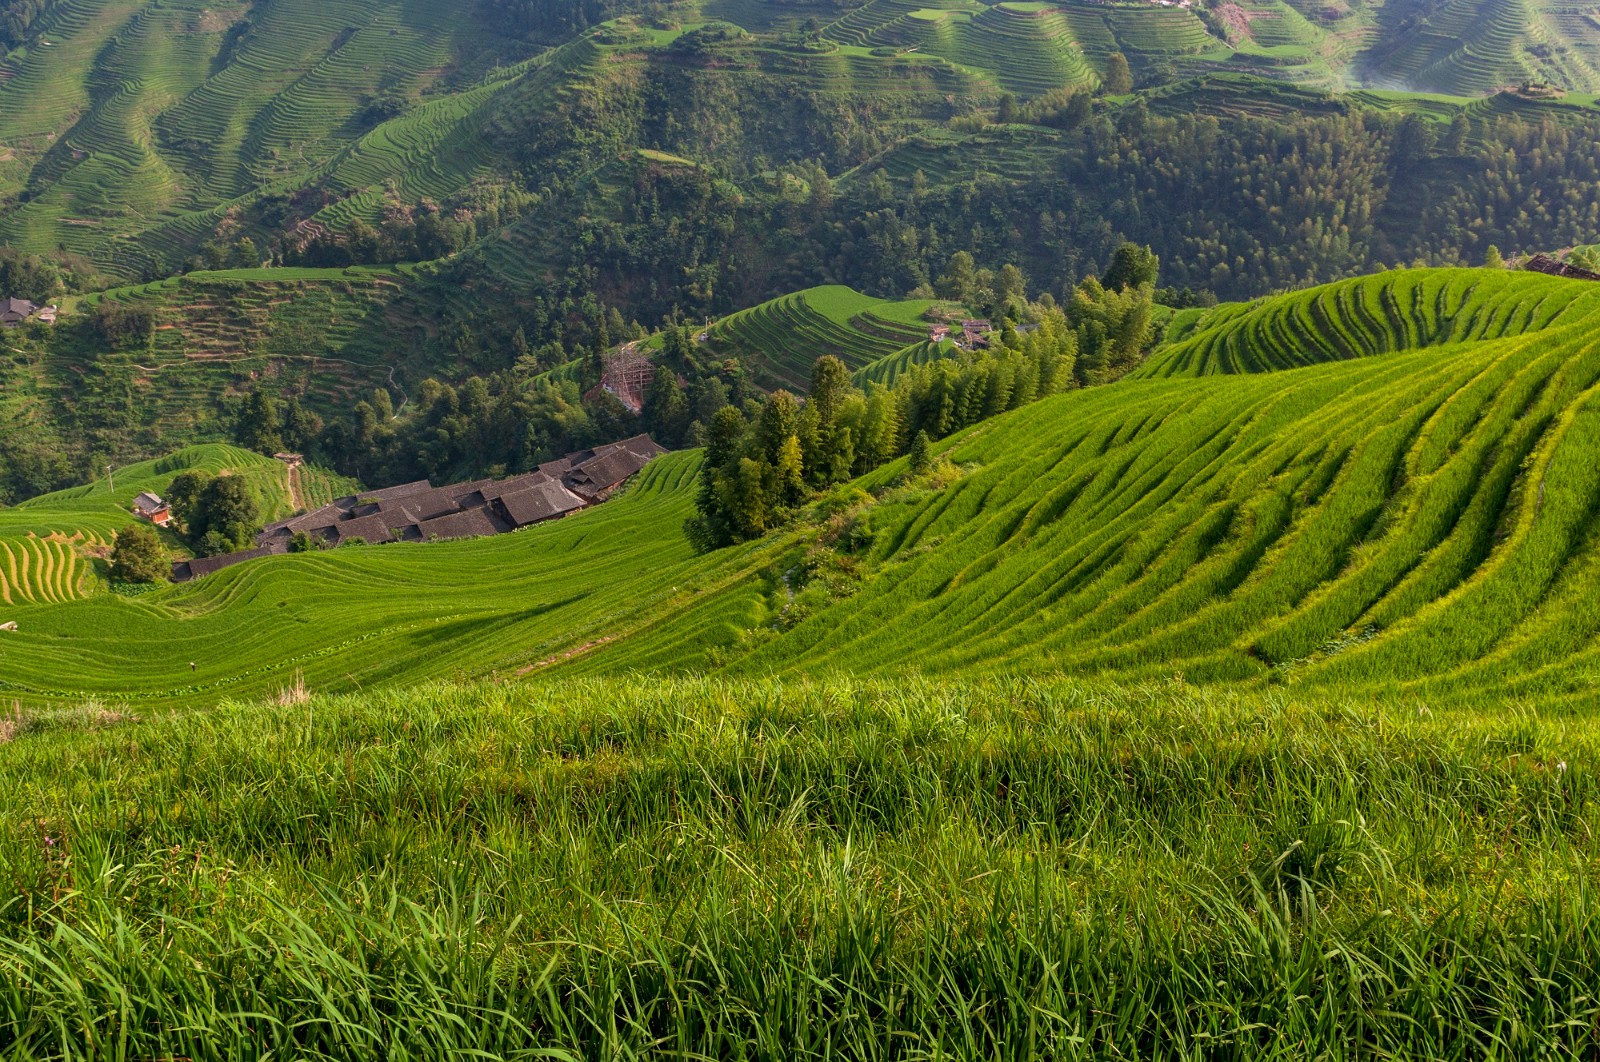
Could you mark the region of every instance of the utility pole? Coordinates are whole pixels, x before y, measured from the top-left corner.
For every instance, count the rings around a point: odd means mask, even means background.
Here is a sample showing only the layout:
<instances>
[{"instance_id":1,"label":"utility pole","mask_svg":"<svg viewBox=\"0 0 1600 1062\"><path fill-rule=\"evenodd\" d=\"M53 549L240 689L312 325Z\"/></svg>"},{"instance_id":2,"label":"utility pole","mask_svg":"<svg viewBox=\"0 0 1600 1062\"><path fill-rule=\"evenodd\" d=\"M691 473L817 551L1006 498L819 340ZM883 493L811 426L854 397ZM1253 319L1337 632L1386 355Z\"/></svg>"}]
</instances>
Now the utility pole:
<instances>
[{"instance_id":1,"label":"utility pole","mask_svg":"<svg viewBox=\"0 0 1600 1062\"><path fill-rule=\"evenodd\" d=\"M108 464L106 467L108 478L108 490L114 491L114 472L112 464Z\"/></svg>"}]
</instances>

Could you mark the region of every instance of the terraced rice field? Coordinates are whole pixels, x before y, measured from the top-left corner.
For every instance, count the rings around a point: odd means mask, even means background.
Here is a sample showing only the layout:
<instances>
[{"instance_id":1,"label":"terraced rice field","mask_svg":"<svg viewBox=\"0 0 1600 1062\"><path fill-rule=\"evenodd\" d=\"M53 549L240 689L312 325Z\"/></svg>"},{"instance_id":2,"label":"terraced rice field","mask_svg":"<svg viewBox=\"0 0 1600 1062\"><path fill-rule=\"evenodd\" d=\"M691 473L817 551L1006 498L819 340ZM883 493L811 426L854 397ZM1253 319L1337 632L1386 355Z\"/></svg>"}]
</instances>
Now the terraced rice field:
<instances>
[{"instance_id":1,"label":"terraced rice field","mask_svg":"<svg viewBox=\"0 0 1600 1062\"><path fill-rule=\"evenodd\" d=\"M1530 0L1450 0L1424 8L1413 0L1390 3L1380 17L1381 36L1361 61L1362 75L1380 86L1478 96L1520 82L1534 73L1524 50L1533 24Z\"/></svg>"},{"instance_id":2,"label":"terraced rice field","mask_svg":"<svg viewBox=\"0 0 1600 1062\"><path fill-rule=\"evenodd\" d=\"M990 5L964 0L923 3L918 0L872 0L827 27L829 39L858 47L904 49L934 55L982 73L1006 90L1022 96L1038 95L1064 87L1095 85L1112 52L1183 57L1228 51L1192 12L1184 9L1146 6L1127 8L1071 0L1061 3L1003 2Z\"/></svg>"},{"instance_id":3,"label":"terraced rice field","mask_svg":"<svg viewBox=\"0 0 1600 1062\"><path fill-rule=\"evenodd\" d=\"M763 386L783 387L802 393L809 385L811 369L817 358L827 355L839 357L854 371L926 338L929 325L920 320L932 301L897 302L875 299L842 286L826 286L795 293L722 319L709 329L709 348L718 355L742 357Z\"/></svg>"},{"instance_id":4,"label":"terraced rice field","mask_svg":"<svg viewBox=\"0 0 1600 1062\"><path fill-rule=\"evenodd\" d=\"M1600 656L1600 615L1595 612L1600 551L1593 515L1600 503L1600 420L1593 387L1600 379L1600 342L1585 318L1562 316L1541 329L1441 346L1238 376L1132 381L1052 399L966 432L945 450L968 474L945 491L908 494L873 510L874 546L863 560L876 574L857 592L777 638L756 641L737 669L758 673L837 667L869 672L916 667L965 671L1055 671L1148 680L1180 672L1191 679L1290 682L1443 701L1497 689L1555 704L1584 699ZM668 644L645 637L582 663L587 670L645 663L666 666ZM1455 293L1470 305L1473 275L1492 285L1501 273L1401 273L1401 287ZM1253 313L1278 315L1272 302ZM893 471L862 484L881 486Z\"/></svg>"},{"instance_id":5,"label":"terraced rice field","mask_svg":"<svg viewBox=\"0 0 1600 1062\"><path fill-rule=\"evenodd\" d=\"M51 337L51 365L58 377L94 366L123 370L134 383L144 415L153 423L182 427L198 409L216 409L224 396L259 380L308 380L314 403L325 413L335 412L349 396L391 383L394 371L406 372L421 363L438 324L418 293L424 285L395 269L268 269L194 273L149 284L120 288L86 297L79 309L88 313L105 299L151 310L157 325L149 348L109 352L87 329L66 326Z\"/></svg>"},{"instance_id":6,"label":"terraced rice field","mask_svg":"<svg viewBox=\"0 0 1600 1062\"><path fill-rule=\"evenodd\" d=\"M32 534L19 538L0 538L0 603L7 605L66 602L80 597L87 591L91 573L85 550L107 547L110 542L93 535L55 533L42 538Z\"/></svg>"},{"instance_id":7,"label":"terraced rice field","mask_svg":"<svg viewBox=\"0 0 1600 1062\"><path fill-rule=\"evenodd\" d=\"M358 118L364 100L381 90L419 93L460 61L479 62L494 47L476 20L457 18L446 6L420 0L343 0L336 4L289 0L251 6L231 0L61 0L41 19L39 42L6 60L7 77L0 79L0 140L11 156L0 172L0 236L14 245L44 250L64 245L126 275L171 271L241 198L316 178L365 132ZM470 120L491 90L471 88L402 117L388 135L368 138L365 167L345 167L347 180L370 170L420 196L463 187L485 170Z\"/></svg>"},{"instance_id":8,"label":"terraced rice field","mask_svg":"<svg viewBox=\"0 0 1600 1062\"><path fill-rule=\"evenodd\" d=\"M1097 79L1063 16L1045 4L1003 3L992 6L926 7L901 0L878 0L847 16L832 30L836 39L867 47L912 49L988 73L1006 90L1022 95L1038 95L1061 87L1092 85Z\"/></svg>"},{"instance_id":9,"label":"terraced rice field","mask_svg":"<svg viewBox=\"0 0 1600 1062\"><path fill-rule=\"evenodd\" d=\"M853 588L813 602L798 623L774 623L788 606L774 571L794 569L818 535L807 522L753 544L694 558L676 529L693 501L694 454L662 458L621 500L551 526L480 542L355 549L261 561L133 602L101 597L25 609L30 636L8 642L7 696L47 699L125 694L137 674L137 697L202 699L283 684L297 669L326 689L456 673L680 671L719 667L746 674L947 672L1105 675L1124 681L1246 682L1434 705L1481 697L1536 698L1547 708L1586 701L1600 662L1600 464L1600 351L1583 283L1492 271L1408 271L1228 310L1174 350L1218 334L1257 337L1253 371L1131 380L1055 397L979 425L939 445L961 474L942 488L893 486L904 465L891 465L854 484L876 497L857 517L865 530ZM1399 314L1388 348L1324 349L1319 363L1272 353L1308 316L1343 306L1347 344ZM836 293L833 313L860 312L851 296Z\"/></svg>"},{"instance_id":10,"label":"terraced rice field","mask_svg":"<svg viewBox=\"0 0 1600 1062\"><path fill-rule=\"evenodd\" d=\"M1461 269L1393 272L1343 282L1245 306L1220 308L1203 320L1185 340L1162 351L1135 374L1145 378L1259 372L1382 353L1528 334L1557 326L1576 326L1600 313L1600 286L1519 272Z\"/></svg>"},{"instance_id":11,"label":"terraced rice field","mask_svg":"<svg viewBox=\"0 0 1600 1062\"><path fill-rule=\"evenodd\" d=\"M856 386L864 389L875 383L891 388L900 375L917 366L946 357L952 356L956 350L954 344L948 341L936 344L925 340L905 347L901 350L874 361L855 371L853 375Z\"/></svg>"}]
</instances>

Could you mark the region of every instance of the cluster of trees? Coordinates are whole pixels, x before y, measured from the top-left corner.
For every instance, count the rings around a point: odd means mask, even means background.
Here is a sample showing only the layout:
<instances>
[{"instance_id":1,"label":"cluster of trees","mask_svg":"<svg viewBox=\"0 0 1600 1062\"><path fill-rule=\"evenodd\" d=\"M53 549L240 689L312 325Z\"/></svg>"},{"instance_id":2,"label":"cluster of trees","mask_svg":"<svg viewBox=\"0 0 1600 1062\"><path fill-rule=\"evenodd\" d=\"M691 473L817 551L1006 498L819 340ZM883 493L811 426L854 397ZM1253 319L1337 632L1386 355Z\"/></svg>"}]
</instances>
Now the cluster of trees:
<instances>
[{"instance_id":1,"label":"cluster of trees","mask_svg":"<svg viewBox=\"0 0 1600 1062\"><path fill-rule=\"evenodd\" d=\"M316 267L346 267L351 265L434 260L450 256L465 248L479 235L471 214L465 211L447 214L430 203L413 210L393 212L376 227L357 217L342 233L329 233L284 248L279 257L283 264Z\"/></svg>"},{"instance_id":2,"label":"cluster of trees","mask_svg":"<svg viewBox=\"0 0 1600 1062\"><path fill-rule=\"evenodd\" d=\"M197 555L211 556L250 548L260 527L262 504L244 477L226 474L214 476L205 470L191 469L178 474L168 486L166 499L178 530Z\"/></svg>"},{"instance_id":3,"label":"cluster of trees","mask_svg":"<svg viewBox=\"0 0 1600 1062\"><path fill-rule=\"evenodd\" d=\"M68 457L68 443L53 424L43 400L36 396L12 396L7 404L9 408L0 409L0 506L70 485L76 471Z\"/></svg>"},{"instance_id":4,"label":"cluster of trees","mask_svg":"<svg viewBox=\"0 0 1600 1062\"><path fill-rule=\"evenodd\" d=\"M41 304L48 302L62 287L61 274L55 263L41 256L23 253L8 247L0 248L0 298L11 297L21 298Z\"/></svg>"},{"instance_id":5,"label":"cluster of trees","mask_svg":"<svg viewBox=\"0 0 1600 1062\"><path fill-rule=\"evenodd\" d=\"M148 524L139 523L126 526L116 534L109 558L109 573L112 581L139 585L164 581L170 573L170 562L167 550L156 530Z\"/></svg>"},{"instance_id":6,"label":"cluster of trees","mask_svg":"<svg viewBox=\"0 0 1600 1062\"><path fill-rule=\"evenodd\" d=\"M0 55L26 41L33 23L51 6L51 0L3 0L0 4Z\"/></svg>"},{"instance_id":7,"label":"cluster of trees","mask_svg":"<svg viewBox=\"0 0 1600 1062\"><path fill-rule=\"evenodd\" d=\"M154 310L146 304L125 303L112 299L102 299L90 314L90 326L95 336L111 350L127 350L148 346L155 333L156 319Z\"/></svg>"},{"instance_id":8,"label":"cluster of trees","mask_svg":"<svg viewBox=\"0 0 1600 1062\"><path fill-rule=\"evenodd\" d=\"M261 504L245 479L230 474L215 476L203 470L189 469L174 477L167 490L167 500L173 516L175 529L198 556L211 556L250 548L260 525ZM166 580L170 574L170 557L161 537L151 525L137 522L117 532L109 559L111 579L124 583L152 583Z\"/></svg>"},{"instance_id":9,"label":"cluster of trees","mask_svg":"<svg viewBox=\"0 0 1600 1062\"><path fill-rule=\"evenodd\" d=\"M925 452L929 443L989 417L1075 386L1076 334L1061 311L1040 308L1040 320L1023 336L1009 325L989 350L925 363L901 375L892 387L873 383L864 391L855 387L844 364L830 355L817 360L804 406L786 391L777 391L752 411L728 404L716 412L705 435L706 457L697 496L697 514L686 523L686 533L698 549L707 550L756 537L780 523L815 491L862 474L900 456Z\"/></svg>"},{"instance_id":10,"label":"cluster of trees","mask_svg":"<svg viewBox=\"0 0 1600 1062\"><path fill-rule=\"evenodd\" d=\"M404 411L397 411L388 391L380 388L353 404L345 415L323 420L307 410L295 396L279 398L259 389L246 398L236 421L235 437L240 444L267 454L286 449L305 454L316 462L371 483L400 482L426 477L442 482L482 475L503 475L525 470L554 457L647 430L659 430L662 442L675 446L698 434L693 422L725 403L736 390L719 378L711 376L675 393L684 417L663 412L671 405L663 400L642 422L609 393L585 387L575 365L564 374L536 375L514 370L467 378L456 384L430 378L419 384ZM754 392L740 378L737 391L741 401Z\"/></svg>"}]
</instances>

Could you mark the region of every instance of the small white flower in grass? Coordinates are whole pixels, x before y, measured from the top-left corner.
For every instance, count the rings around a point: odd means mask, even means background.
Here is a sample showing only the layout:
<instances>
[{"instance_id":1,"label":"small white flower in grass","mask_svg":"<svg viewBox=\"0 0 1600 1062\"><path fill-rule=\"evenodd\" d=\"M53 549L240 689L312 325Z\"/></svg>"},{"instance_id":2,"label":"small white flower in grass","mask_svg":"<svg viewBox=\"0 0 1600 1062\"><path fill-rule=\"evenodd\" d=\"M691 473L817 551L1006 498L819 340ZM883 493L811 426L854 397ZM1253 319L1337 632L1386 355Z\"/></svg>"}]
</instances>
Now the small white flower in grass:
<instances>
[{"instance_id":1,"label":"small white flower in grass","mask_svg":"<svg viewBox=\"0 0 1600 1062\"><path fill-rule=\"evenodd\" d=\"M1560 761L1556 766L1558 773L1564 773L1567 769L1567 763L1564 761Z\"/></svg>"}]
</instances>

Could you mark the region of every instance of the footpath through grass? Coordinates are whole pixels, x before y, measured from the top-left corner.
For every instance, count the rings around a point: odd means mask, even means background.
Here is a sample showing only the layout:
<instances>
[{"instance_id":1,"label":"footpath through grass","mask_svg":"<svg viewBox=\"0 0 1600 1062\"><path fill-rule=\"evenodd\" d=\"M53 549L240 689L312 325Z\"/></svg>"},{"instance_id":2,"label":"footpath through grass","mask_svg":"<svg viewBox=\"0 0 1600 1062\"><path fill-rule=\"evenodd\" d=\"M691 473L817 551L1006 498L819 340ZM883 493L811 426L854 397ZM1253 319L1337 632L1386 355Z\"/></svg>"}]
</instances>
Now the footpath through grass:
<instances>
[{"instance_id":1,"label":"footpath through grass","mask_svg":"<svg viewBox=\"0 0 1600 1062\"><path fill-rule=\"evenodd\" d=\"M1593 892L1600 723L1485 710L1443 715L1162 684L1140 688L1065 683L609 681L448 686L338 698L300 696L147 719L87 708L7 721L0 758L0 1057L77 1058L579 1058L1484 1058L1585 1057L1600 1045L1600 909Z\"/></svg>"}]
</instances>

